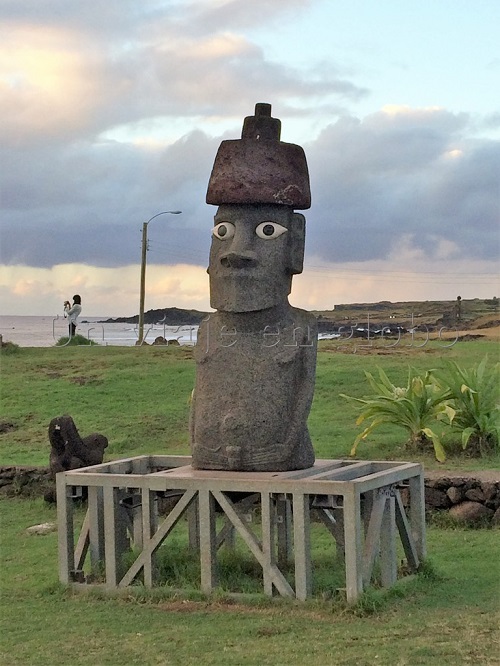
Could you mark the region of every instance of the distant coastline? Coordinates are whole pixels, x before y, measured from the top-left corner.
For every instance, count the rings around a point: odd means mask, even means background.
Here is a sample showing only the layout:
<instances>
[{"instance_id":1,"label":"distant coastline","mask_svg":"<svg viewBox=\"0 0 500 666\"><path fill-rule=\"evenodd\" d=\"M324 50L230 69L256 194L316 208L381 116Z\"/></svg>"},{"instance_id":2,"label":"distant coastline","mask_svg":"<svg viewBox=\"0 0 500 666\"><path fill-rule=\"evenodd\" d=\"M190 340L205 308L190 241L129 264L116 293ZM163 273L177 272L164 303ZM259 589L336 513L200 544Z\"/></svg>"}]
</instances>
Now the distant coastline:
<instances>
[{"instance_id":1,"label":"distant coastline","mask_svg":"<svg viewBox=\"0 0 500 666\"><path fill-rule=\"evenodd\" d=\"M153 309L145 312L144 317L145 324L164 324L168 326L197 325L211 313L194 310L189 310L172 307L172 308ZM114 317L98 322L101 323L119 323L138 324L138 314L130 317Z\"/></svg>"}]
</instances>

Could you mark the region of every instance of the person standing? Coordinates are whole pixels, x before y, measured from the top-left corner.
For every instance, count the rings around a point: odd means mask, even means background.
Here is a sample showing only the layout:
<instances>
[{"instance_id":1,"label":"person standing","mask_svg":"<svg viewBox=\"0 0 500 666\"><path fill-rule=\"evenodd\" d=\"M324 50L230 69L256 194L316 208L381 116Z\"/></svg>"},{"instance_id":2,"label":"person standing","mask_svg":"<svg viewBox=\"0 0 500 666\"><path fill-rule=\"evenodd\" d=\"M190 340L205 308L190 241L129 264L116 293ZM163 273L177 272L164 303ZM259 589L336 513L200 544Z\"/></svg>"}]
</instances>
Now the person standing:
<instances>
[{"instance_id":1,"label":"person standing","mask_svg":"<svg viewBox=\"0 0 500 666\"><path fill-rule=\"evenodd\" d=\"M76 330L76 325L77 319L80 314L82 310L81 302L81 298L78 294L73 296L73 305L71 305L69 301L64 301L64 316L68 318L69 330L69 337L71 338L75 336Z\"/></svg>"}]
</instances>

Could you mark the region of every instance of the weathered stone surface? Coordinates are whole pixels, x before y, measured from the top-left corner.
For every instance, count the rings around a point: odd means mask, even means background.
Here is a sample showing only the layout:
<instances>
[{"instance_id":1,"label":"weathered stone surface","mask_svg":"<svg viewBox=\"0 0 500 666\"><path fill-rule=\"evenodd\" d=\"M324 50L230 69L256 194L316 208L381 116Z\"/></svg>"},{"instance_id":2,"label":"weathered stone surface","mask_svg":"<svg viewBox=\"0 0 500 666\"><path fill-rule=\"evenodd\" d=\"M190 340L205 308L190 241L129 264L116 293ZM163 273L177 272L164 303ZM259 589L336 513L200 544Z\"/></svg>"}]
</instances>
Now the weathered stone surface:
<instances>
[{"instance_id":1,"label":"weathered stone surface","mask_svg":"<svg viewBox=\"0 0 500 666\"><path fill-rule=\"evenodd\" d=\"M478 502L470 501L465 501L450 508L449 511L450 516L453 516L456 520L460 522L472 524L493 518L494 512Z\"/></svg>"},{"instance_id":2,"label":"weathered stone surface","mask_svg":"<svg viewBox=\"0 0 500 666\"><path fill-rule=\"evenodd\" d=\"M446 490L450 487L451 483L449 478L445 477L439 477L441 478L432 479L428 480L426 484L429 488L435 488L441 490Z\"/></svg>"},{"instance_id":3,"label":"weathered stone surface","mask_svg":"<svg viewBox=\"0 0 500 666\"><path fill-rule=\"evenodd\" d=\"M483 493L485 500L491 501L495 499L498 491L497 484L489 482L482 482L481 485L481 489Z\"/></svg>"},{"instance_id":4,"label":"weathered stone surface","mask_svg":"<svg viewBox=\"0 0 500 666\"><path fill-rule=\"evenodd\" d=\"M92 433L82 439L79 434L72 417L68 415L64 415L51 420L48 431L51 448L49 459L49 465L53 476L59 472L102 463L105 448L109 445L106 437L99 433Z\"/></svg>"},{"instance_id":5,"label":"weathered stone surface","mask_svg":"<svg viewBox=\"0 0 500 666\"><path fill-rule=\"evenodd\" d=\"M308 169L303 149L297 145L280 142L281 122L277 119L271 117L271 105L262 103L255 106L255 116L248 116L244 121L241 139L222 141L215 160L208 187L206 201L210 204L276 204L289 206L295 209L308 209L311 203Z\"/></svg>"},{"instance_id":6,"label":"weathered stone surface","mask_svg":"<svg viewBox=\"0 0 500 666\"><path fill-rule=\"evenodd\" d=\"M436 508L446 508L450 506L451 502L449 498L445 492L431 487L425 487L425 499L426 503L431 507Z\"/></svg>"},{"instance_id":7,"label":"weathered stone surface","mask_svg":"<svg viewBox=\"0 0 500 666\"><path fill-rule=\"evenodd\" d=\"M451 486L446 492L446 493L450 500L453 504L456 504L460 502L464 499L464 494L461 488L458 488L454 486Z\"/></svg>"},{"instance_id":8,"label":"weathered stone surface","mask_svg":"<svg viewBox=\"0 0 500 666\"><path fill-rule=\"evenodd\" d=\"M195 352L197 375L191 415L193 466L204 469L225 469L259 471L277 471L305 468L314 464L314 454L307 426L307 417L313 397L316 345L315 320L308 313L290 308L283 311L281 319L244 315L240 317L228 317L219 312L203 323L198 333L198 342Z\"/></svg>"},{"instance_id":9,"label":"weathered stone surface","mask_svg":"<svg viewBox=\"0 0 500 666\"><path fill-rule=\"evenodd\" d=\"M31 535L45 535L57 531L57 527L56 523L48 522L32 526L26 529L26 532Z\"/></svg>"},{"instance_id":10,"label":"weathered stone surface","mask_svg":"<svg viewBox=\"0 0 500 666\"><path fill-rule=\"evenodd\" d=\"M478 488L472 488L469 490L465 491L465 496L468 500L476 502L484 502L485 498L484 494L480 487L476 487Z\"/></svg>"},{"instance_id":11,"label":"weathered stone surface","mask_svg":"<svg viewBox=\"0 0 500 666\"><path fill-rule=\"evenodd\" d=\"M289 306L288 299L293 275L302 272L305 237L305 218L293 208L308 208L310 204L309 179L305 157L300 147L279 142L280 121L271 117L269 105L256 105L256 115L245 119L241 140L222 142L208 185L207 202L218 205L209 259L210 301L216 312L200 325L195 352L197 368L190 420L192 463L195 468L243 471L281 471L305 468L314 465L314 454L307 426L307 420L314 392L317 339L316 319L308 313Z\"/></svg>"},{"instance_id":12,"label":"weathered stone surface","mask_svg":"<svg viewBox=\"0 0 500 666\"><path fill-rule=\"evenodd\" d=\"M492 525L496 526L494 527L499 527L500 525L500 507L495 511L491 521Z\"/></svg>"}]
</instances>

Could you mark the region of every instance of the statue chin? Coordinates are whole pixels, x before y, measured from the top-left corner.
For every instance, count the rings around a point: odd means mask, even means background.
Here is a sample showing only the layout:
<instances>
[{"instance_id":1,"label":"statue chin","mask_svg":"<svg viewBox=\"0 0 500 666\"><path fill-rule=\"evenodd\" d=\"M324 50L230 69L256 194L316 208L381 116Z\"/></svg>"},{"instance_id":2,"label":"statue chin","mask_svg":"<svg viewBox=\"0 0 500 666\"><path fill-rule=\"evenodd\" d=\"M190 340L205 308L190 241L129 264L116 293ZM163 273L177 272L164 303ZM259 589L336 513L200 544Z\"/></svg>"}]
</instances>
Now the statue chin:
<instances>
[{"instance_id":1,"label":"statue chin","mask_svg":"<svg viewBox=\"0 0 500 666\"><path fill-rule=\"evenodd\" d=\"M218 311L240 313L262 311L288 302L288 284L282 286L281 290L275 283L272 287L268 282L264 285L250 278L241 280L211 279L210 284L210 291L211 295L210 302L211 307Z\"/></svg>"}]
</instances>

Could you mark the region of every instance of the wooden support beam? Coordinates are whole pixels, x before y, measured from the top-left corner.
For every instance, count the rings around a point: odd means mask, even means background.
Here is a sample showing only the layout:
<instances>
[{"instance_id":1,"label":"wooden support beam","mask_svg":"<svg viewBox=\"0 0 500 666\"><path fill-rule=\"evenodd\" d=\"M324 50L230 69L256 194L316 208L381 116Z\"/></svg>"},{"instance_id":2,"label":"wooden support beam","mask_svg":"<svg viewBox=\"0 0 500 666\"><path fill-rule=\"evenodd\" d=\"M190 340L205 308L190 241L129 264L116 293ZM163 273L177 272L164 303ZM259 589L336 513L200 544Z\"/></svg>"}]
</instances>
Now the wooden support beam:
<instances>
[{"instance_id":1,"label":"wooden support beam","mask_svg":"<svg viewBox=\"0 0 500 666\"><path fill-rule=\"evenodd\" d=\"M409 507L411 531L420 562L426 557L426 540L425 517L425 495L423 470L421 469L420 475L409 478L409 497L410 503Z\"/></svg>"},{"instance_id":2,"label":"wooden support beam","mask_svg":"<svg viewBox=\"0 0 500 666\"><path fill-rule=\"evenodd\" d=\"M104 524L104 530L105 538L104 542L105 558L105 574L107 587L115 588L118 583L119 573L120 545L120 536L121 528L118 518L118 504L117 489L107 486L103 490Z\"/></svg>"},{"instance_id":3,"label":"wooden support beam","mask_svg":"<svg viewBox=\"0 0 500 666\"><path fill-rule=\"evenodd\" d=\"M102 487L94 486L89 486L88 491L89 536L90 561L92 573L97 573L101 565L105 561L104 540L104 520L103 497L103 491Z\"/></svg>"},{"instance_id":4,"label":"wooden support beam","mask_svg":"<svg viewBox=\"0 0 500 666\"><path fill-rule=\"evenodd\" d=\"M381 582L383 587L390 587L396 582L397 578L396 532L395 513L395 498L391 493L386 499L382 522L380 538L380 542Z\"/></svg>"},{"instance_id":5,"label":"wooden support beam","mask_svg":"<svg viewBox=\"0 0 500 666\"><path fill-rule=\"evenodd\" d=\"M273 567L275 567L275 552L274 543L275 521L276 516L272 502L270 493L261 493L261 509L262 531L262 548L264 564L262 568L263 570L263 577L264 593L269 596L273 596Z\"/></svg>"},{"instance_id":6,"label":"wooden support beam","mask_svg":"<svg viewBox=\"0 0 500 666\"><path fill-rule=\"evenodd\" d=\"M82 570L88 550L90 542L89 533L90 522L89 511L88 508L83 523L80 532L74 555L74 570Z\"/></svg>"},{"instance_id":7,"label":"wooden support beam","mask_svg":"<svg viewBox=\"0 0 500 666\"><path fill-rule=\"evenodd\" d=\"M363 563L363 585L367 586L371 581L374 563L380 551L380 537L387 496L384 492L375 492L372 502L372 509L370 515L364 544Z\"/></svg>"},{"instance_id":8,"label":"wooden support beam","mask_svg":"<svg viewBox=\"0 0 500 666\"><path fill-rule=\"evenodd\" d=\"M293 500L294 549L295 565L295 591L296 597L300 600L305 600L312 592L312 578L310 546L310 527L309 496L301 493L293 493Z\"/></svg>"},{"instance_id":9,"label":"wooden support beam","mask_svg":"<svg viewBox=\"0 0 500 666\"><path fill-rule=\"evenodd\" d=\"M360 509L360 497L356 487L350 483L344 496L344 524L345 546L346 593L348 603L355 603L363 590L362 565L362 533Z\"/></svg>"},{"instance_id":10,"label":"wooden support beam","mask_svg":"<svg viewBox=\"0 0 500 666\"><path fill-rule=\"evenodd\" d=\"M141 508L142 514L142 548L148 545L152 537L155 533L157 529L157 518L158 520L156 495L146 488L142 489L142 504ZM144 584L147 588L152 587L155 579L156 568L154 559L155 555L155 551L151 551L145 556L143 564L143 572Z\"/></svg>"},{"instance_id":11,"label":"wooden support beam","mask_svg":"<svg viewBox=\"0 0 500 666\"><path fill-rule=\"evenodd\" d=\"M400 495L399 490L395 490L395 508L396 522L409 567L415 572L418 568L420 563L417 549L411 531L410 527Z\"/></svg>"},{"instance_id":12,"label":"wooden support beam","mask_svg":"<svg viewBox=\"0 0 500 666\"><path fill-rule=\"evenodd\" d=\"M260 542L239 516L232 502L220 491L214 489L213 494L222 509L234 525L239 535L245 542L263 569L268 566L268 574L279 593L283 596L294 596L293 590L286 579L278 568L274 563L270 565L265 556Z\"/></svg>"},{"instance_id":13,"label":"wooden support beam","mask_svg":"<svg viewBox=\"0 0 500 666\"><path fill-rule=\"evenodd\" d=\"M293 554L292 539L292 517L291 500L289 496L285 495L278 495L275 502L277 543L277 563L280 568L285 567L292 559Z\"/></svg>"},{"instance_id":14,"label":"wooden support beam","mask_svg":"<svg viewBox=\"0 0 500 666\"><path fill-rule=\"evenodd\" d=\"M186 491L184 494L156 531L150 538L144 539L143 550L123 577L119 584L120 588L131 584L143 566L152 566L152 557L157 549L175 526L182 515L193 499L196 493L195 491Z\"/></svg>"},{"instance_id":15,"label":"wooden support beam","mask_svg":"<svg viewBox=\"0 0 500 666\"><path fill-rule=\"evenodd\" d=\"M67 584L71 582L71 572L74 566L73 506L71 496L71 487L66 485L65 471L56 475L57 511L58 509L58 542L59 564L59 579L61 583Z\"/></svg>"},{"instance_id":16,"label":"wooden support beam","mask_svg":"<svg viewBox=\"0 0 500 666\"><path fill-rule=\"evenodd\" d=\"M214 498L210 490L199 490L198 498L199 506L200 557L201 571L201 588L204 593L210 594L217 585L218 579L216 557L216 520Z\"/></svg>"}]
</instances>

